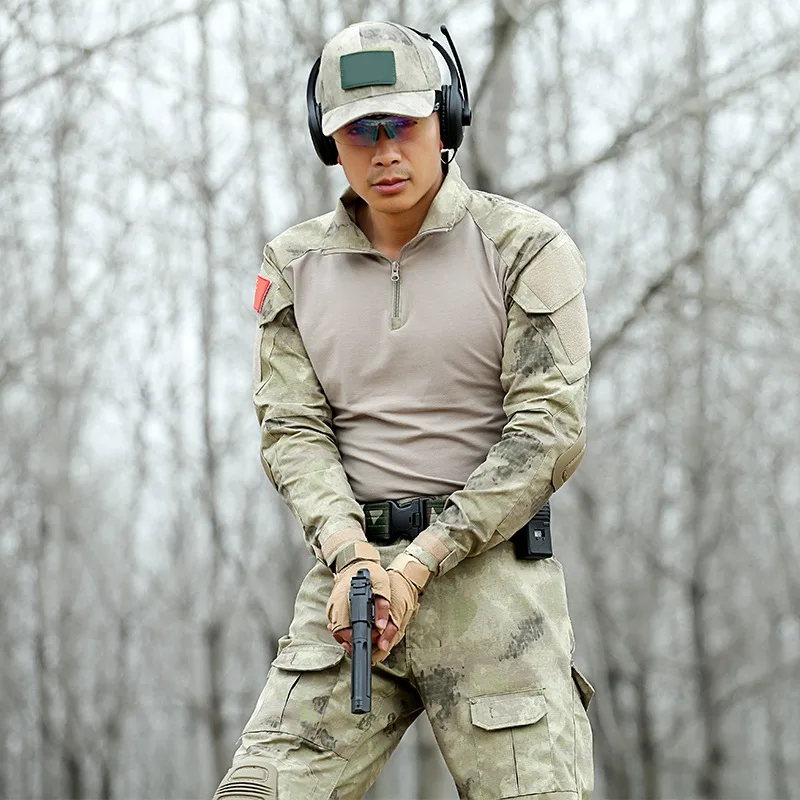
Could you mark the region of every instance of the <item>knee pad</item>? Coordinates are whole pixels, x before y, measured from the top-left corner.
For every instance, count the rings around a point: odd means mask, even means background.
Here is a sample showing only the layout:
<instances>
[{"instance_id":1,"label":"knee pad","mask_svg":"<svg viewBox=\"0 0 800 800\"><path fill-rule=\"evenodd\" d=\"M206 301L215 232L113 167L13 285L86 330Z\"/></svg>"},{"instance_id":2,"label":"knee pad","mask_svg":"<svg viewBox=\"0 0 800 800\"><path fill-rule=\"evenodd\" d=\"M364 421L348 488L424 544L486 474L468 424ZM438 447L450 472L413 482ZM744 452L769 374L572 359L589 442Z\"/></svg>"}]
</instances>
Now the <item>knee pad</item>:
<instances>
[{"instance_id":1,"label":"knee pad","mask_svg":"<svg viewBox=\"0 0 800 800\"><path fill-rule=\"evenodd\" d=\"M253 754L246 756L234 767L227 773L214 795L213 800L274 800L278 797L277 790L277 780L278 776L276 767L263 756Z\"/></svg>"}]
</instances>

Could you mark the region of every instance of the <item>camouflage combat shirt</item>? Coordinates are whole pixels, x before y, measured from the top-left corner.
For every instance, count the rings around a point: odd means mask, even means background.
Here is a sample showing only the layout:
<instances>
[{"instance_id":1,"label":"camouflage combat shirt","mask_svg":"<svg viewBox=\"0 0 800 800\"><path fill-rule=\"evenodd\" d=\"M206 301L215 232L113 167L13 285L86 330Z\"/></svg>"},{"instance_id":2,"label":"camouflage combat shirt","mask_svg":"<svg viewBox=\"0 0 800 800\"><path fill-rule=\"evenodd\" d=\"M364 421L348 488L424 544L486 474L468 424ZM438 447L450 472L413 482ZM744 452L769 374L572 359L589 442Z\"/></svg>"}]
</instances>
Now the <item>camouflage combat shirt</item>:
<instances>
[{"instance_id":1,"label":"camouflage combat shirt","mask_svg":"<svg viewBox=\"0 0 800 800\"><path fill-rule=\"evenodd\" d=\"M331 566L346 544L363 535L365 502L423 495L448 495L444 511L406 549L438 574L512 536L572 473L583 455L590 343L584 294L585 264L576 246L557 223L537 211L503 197L470 190L453 163L416 237L403 247L396 263L373 248L355 221L358 196L349 188L332 212L290 228L266 245L257 288L258 334L254 356L254 401L261 428L261 459L268 476L303 527L309 547L318 558Z\"/></svg>"}]
</instances>

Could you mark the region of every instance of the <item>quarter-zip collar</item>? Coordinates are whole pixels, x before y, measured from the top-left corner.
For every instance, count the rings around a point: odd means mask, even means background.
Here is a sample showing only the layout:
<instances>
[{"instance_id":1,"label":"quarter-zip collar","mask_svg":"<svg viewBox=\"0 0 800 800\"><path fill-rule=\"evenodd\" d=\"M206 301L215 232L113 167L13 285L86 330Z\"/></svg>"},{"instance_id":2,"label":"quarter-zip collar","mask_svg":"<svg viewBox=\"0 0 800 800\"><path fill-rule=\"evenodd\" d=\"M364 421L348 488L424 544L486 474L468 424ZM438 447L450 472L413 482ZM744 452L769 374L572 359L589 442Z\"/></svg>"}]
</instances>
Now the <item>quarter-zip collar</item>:
<instances>
[{"instance_id":1,"label":"quarter-zip collar","mask_svg":"<svg viewBox=\"0 0 800 800\"><path fill-rule=\"evenodd\" d=\"M436 230L449 230L465 215L470 194L470 190L461 177L460 171L456 163L451 161L447 175L433 200L420 229L414 239L426 233ZM348 187L338 201L321 247L322 251L337 250L361 251L365 252L373 250L372 245L356 223L356 206L361 200L351 187Z\"/></svg>"}]
</instances>

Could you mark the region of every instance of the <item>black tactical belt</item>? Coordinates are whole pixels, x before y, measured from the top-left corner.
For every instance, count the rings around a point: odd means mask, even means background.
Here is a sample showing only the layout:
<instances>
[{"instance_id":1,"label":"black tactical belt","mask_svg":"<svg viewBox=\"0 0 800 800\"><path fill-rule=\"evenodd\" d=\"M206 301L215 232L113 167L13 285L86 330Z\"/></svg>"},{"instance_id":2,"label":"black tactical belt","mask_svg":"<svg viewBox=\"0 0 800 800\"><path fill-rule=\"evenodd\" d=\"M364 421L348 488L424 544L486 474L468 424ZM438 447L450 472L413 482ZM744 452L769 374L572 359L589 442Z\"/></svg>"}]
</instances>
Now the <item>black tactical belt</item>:
<instances>
[{"instance_id":1,"label":"black tactical belt","mask_svg":"<svg viewBox=\"0 0 800 800\"><path fill-rule=\"evenodd\" d=\"M412 540L430 524L432 515L441 513L444 507L446 498L423 496L404 501L383 501L364 504L365 520L365 532L367 540L376 544L387 545L401 538Z\"/></svg>"},{"instance_id":2,"label":"black tactical belt","mask_svg":"<svg viewBox=\"0 0 800 800\"><path fill-rule=\"evenodd\" d=\"M422 496L403 501L386 501L363 504L365 515L365 532L367 540L377 545L389 545L400 539L412 540L423 530L430 525L432 515L442 513L447 497ZM536 560L552 557L552 544L550 526L550 506L548 501L523 528L518 531L512 538L517 558L523 560Z\"/></svg>"}]
</instances>

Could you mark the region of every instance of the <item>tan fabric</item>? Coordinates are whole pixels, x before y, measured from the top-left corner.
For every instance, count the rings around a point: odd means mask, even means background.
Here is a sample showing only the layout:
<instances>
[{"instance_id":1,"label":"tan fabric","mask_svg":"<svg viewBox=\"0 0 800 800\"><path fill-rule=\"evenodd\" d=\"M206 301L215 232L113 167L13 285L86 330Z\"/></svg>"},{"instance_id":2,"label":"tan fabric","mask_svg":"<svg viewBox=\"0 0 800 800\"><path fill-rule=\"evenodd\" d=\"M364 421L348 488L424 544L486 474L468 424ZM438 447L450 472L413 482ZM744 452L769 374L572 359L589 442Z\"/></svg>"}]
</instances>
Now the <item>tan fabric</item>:
<instances>
[{"instance_id":1,"label":"tan fabric","mask_svg":"<svg viewBox=\"0 0 800 800\"><path fill-rule=\"evenodd\" d=\"M415 32L394 23L365 21L349 26L328 41L322 51L320 69L316 86L316 96L322 108L322 131L327 136L351 121L373 114L395 114L414 117L425 117L433 112L435 101L435 92L441 85L440 71L430 45ZM342 87L341 58L349 54L371 50L390 52L395 62L396 82L389 85L370 85L346 89Z\"/></svg>"},{"instance_id":2,"label":"tan fabric","mask_svg":"<svg viewBox=\"0 0 800 800\"><path fill-rule=\"evenodd\" d=\"M500 368L506 324L503 283L506 270L497 255L485 249L485 242L477 226L467 216L446 236L430 235L408 244L400 255L399 282L391 281L392 261L376 252L310 252L290 263L283 275L295 292L294 314L311 362L330 403L337 442L353 492L360 503L420 495L446 495L459 488L501 435L504 422ZM393 292L398 291L402 324L392 329Z\"/></svg>"},{"instance_id":3,"label":"tan fabric","mask_svg":"<svg viewBox=\"0 0 800 800\"><path fill-rule=\"evenodd\" d=\"M213 800L274 800L278 797L277 792L277 769L267 758L257 753L253 753L240 760L237 766L228 771L214 795Z\"/></svg>"},{"instance_id":4,"label":"tan fabric","mask_svg":"<svg viewBox=\"0 0 800 800\"><path fill-rule=\"evenodd\" d=\"M558 458L554 466L553 479L553 485L556 490L562 486L576 470L582 460L586 447L586 434L584 429L581 433L577 441Z\"/></svg>"},{"instance_id":5,"label":"tan fabric","mask_svg":"<svg viewBox=\"0 0 800 800\"><path fill-rule=\"evenodd\" d=\"M572 664L573 640L562 570L557 560L517 561L511 544L505 543L432 581L402 640L373 672L371 713L357 718L350 713L350 659L327 632L324 605L334 579L323 564L316 564L301 585L289 634L284 639L233 760L234 767L267 762L277 771L278 800L357 800L364 797L408 727L420 713L426 712L462 800L534 797L541 800L590 800L593 789L592 735L585 710L593 690ZM403 550L401 543L381 549L384 564L388 565Z\"/></svg>"},{"instance_id":6,"label":"tan fabric","mask_svg":"<svg viewBox=\"0 0 800 800\"><path fill-rule=\"evenodd\" d=\"M366 541L352 541L339 549L332 564L328 564L337 572L341 571L344 567L357 560L379 561L379 556L375 547Z\"/></svg>"},{"instance_id":7,"label":"tan fabric","mask_svg":"<svg viewBox=\"0 0 800 800\"><path fill-rule=\"evenodd\" d=\"M415 538L414 545L429 554L432 560L426 562L429 568L433 567L434 571L438 571L438 565L447 558L451 550L436 537L424 531Z\"/></svg>"},{"instance_id":8,"label":"tan fabric","mask_svg":"<svg viewBox=\"0 0 800 800\"><path fill-rule=\"evenodd\" d=\"M401 280L392 281L392 262L372 247L354 221L358 197L347 191L334 212L293 227L267 245L261 274L271 282L260 313L254 372L254 400L262 431L261 457L268 475L303 526L310 549L321 559L320 543L337 532L364 526L362 503L422 495L447 495L445 507L407 552L442 575L469 556L475 556L505 540L529 520L554 491L553 472L556 460L573 445L585 426L590 340L583 293L586 266L573 242L555 222L536 211L502 197L469 190L453 163L416 237L403 248L395 267Z\"/></svg>"},{"instance_id":9,"label":"tan fabric","mask_svg":"<svg viewBox=\"0 0 800 800\"><path fill-rule=\"evenodd\" d=\"M373 665L383 662L390 656L392 651L405 636L408 625L419 610L419 589L415 584L399 571L392 569L387 569L390 581L392 595L390 603L390 618L397 627L397 631L389 644L389 650L373 650Z\"/></svg>"},{"instance_id":10,"label":"tan fabric","mask_svg":"<svg viewBox=\"0 0 800 800\"><path fill-rule=\"evenodd\" d=\"M389 570L396 571L400 573L415 586L418 591L422 592L432 577L432 573L427 567L414 557L404 552L394 560L390 565Z\"/></svg>"},{"instance_id":11,"label":"tan fabric","mask_svg":"<svg viewBox=\"0 0 800 800\"><path fill-rule=\"evenodd\" d=\"M333 534L320 541L320 548L325 562L331 567L335 562L340 568L353 560L355 556L346 554L341 558L344 550L353 547L357 544L369 545L364 535L363 531L350 529L346 529ZM353 553L357 552L353 549Z\"/></svg>"},{"instance_id":12,"label":"tan fabric","mask_svg":"<svg viewBox=\"0 0 800 800\"><path fill-rule=\"evenodd\" d=\"M328 599L326 610L332 633L347 628L351 627L349 594L351 579L362 569L368 569L374 594L391 601L391 587L389 576L379 562L359 560L352 562L335 574L333 586Z\"/></svg>"}]
</instances>

